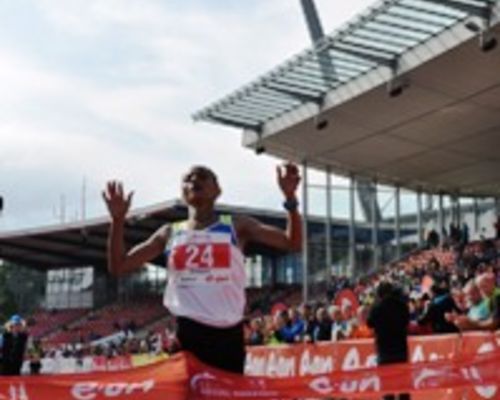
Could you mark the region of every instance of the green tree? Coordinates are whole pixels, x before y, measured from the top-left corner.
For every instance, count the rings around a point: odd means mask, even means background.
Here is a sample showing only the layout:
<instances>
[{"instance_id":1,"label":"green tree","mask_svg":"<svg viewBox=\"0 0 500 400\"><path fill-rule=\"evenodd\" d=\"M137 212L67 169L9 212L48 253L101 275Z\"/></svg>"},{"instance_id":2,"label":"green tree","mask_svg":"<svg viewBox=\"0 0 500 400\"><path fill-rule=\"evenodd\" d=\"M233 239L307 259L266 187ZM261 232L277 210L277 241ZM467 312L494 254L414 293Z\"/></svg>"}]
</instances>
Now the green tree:
<instances>
[{"instance_id":1,"label":"green tree","mask_svg":"<svg viewBox=\"0 0 500 400\"><path fill-rule=\"evenodd\" d=\"M9 288L7 284L7 280L9 265L4 263L0 265L0 320L2 323L8 319L11 315L17 312L17 306L13 294Z\"/></svg>"},{"instance_id":2,"label":"green tree","mask_svg":"<svg viewBox=\"0 0 500 400\"><path fill-rule=\"evenodd\" d=\"M8 262L3 262L0 266L0 315L4 320L14 313L18 313L24 315L31 313L34 309L38 308L43 298L45 290L46 278L45 272L34 268L30 268Z\"/></svg>"}]
</instances>

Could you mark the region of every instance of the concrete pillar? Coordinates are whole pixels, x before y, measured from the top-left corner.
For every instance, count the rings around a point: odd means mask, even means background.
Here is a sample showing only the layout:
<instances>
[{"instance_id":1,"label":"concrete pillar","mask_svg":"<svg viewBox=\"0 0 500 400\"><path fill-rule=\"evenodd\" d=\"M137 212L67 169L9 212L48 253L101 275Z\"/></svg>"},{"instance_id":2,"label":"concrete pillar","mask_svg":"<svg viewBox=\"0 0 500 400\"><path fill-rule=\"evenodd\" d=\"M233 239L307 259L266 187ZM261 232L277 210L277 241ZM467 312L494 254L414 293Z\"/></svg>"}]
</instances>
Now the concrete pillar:
<instances>
[{"instance_id":1,"label":"concrete pillar","mask_svg":"<svg viewBox=\"0 0 500 400\"><path fill-rule=\"evenodd\" d=\"M396 254L396 258L399 259L401 258L402 249L401 242L401 229L400 212L401 214L400 205L400 198L401 192L399 186L396 186L395 189L395 228L395 236Z\"/></svg>"},{"instance_id":2,"label":"concrete pillar","mask_svg":"<svg viewBox=\"0 0 500 400\"><path fill-rule=\"evenodd\" d=\"M303 182L302 189L302 199L303 233L302 265L303 279L303 301L304 303L308 301L308 276L309 256L308 243L309 245L308 222L308 175L307 162L305 161L303 162L302 175Z\"/></svg>"},{"instance_id":3,"label":"concrete pillar","mask_svg":"<svg viewBox=\"0 0 500 400\"><path fill-rule=\"evenodd\" d=\"M331 275L331 269L333 261L332 252L332 237L331 233L332 223L332 193L331 174L330 169L331 168L327 167L326 172L326 219L325 228L326 264L326 268L327 270L325 275L328 280Z\"/></svg>"},{"instance_id":4,"label":"concrete pillar","mask_svg":"<svg viewBox=\"0 0 500 400\"><path fill-rule=\"evenodd\" d=\"M376 212L377 206L377 186L375 182L371 196L371 201L373 221L372 222L372 238L373 260L373 267L377 270L379 267L380 262L379 253L379 244L378 235L379 223Z\"/></svg>"},{"instance_id":5,"label":"concrete pillar","mask_svg":"<svg viewBox=\"0 0 500 400\"><path fill-rule=\"evenodd\" d=\"M422 249L424 242L423 222L422 213L422 194L419 190L419 192L417 192L417 224L418 236L417 234L418 242L418 247Z\"/></svg>"},{"instance_id":6,"label":"concrete pillar","mask_svg":"<svg viewBox=\"0 0 500 400\"><path fill-rule=\"evenodd\" d=\"M349 190L349 264L351 268L353 274L356 273L356 243L355 232L356 228L355 221L355 200L356 182L354 177L351 177L350 181Z\"/></svg>"}]
</instances>

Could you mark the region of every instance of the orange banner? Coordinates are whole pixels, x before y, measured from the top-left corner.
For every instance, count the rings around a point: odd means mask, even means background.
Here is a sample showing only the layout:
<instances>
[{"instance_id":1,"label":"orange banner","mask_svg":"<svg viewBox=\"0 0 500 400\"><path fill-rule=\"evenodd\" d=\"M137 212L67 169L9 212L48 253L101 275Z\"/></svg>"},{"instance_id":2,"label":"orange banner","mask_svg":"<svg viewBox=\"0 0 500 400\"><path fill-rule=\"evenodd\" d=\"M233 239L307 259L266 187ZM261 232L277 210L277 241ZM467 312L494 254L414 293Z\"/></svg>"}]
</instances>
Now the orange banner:
<instances>
[{"instance_id":1,"label":"orange banner","mask_svg":"<svg viewBox=\"0 0 500 400\"><path fill-rule=\"evenodd\" d=\"M119 371L84 374L51 375L35 377L3 377L0 381L0 400L51 400L55 399L74 400L172 400L195 399L283 399L336 397L354 399L366 399L379 397L384 393L412 392L412 399L480 400L499 399L500 366L500 351L495 334L472 333L463 336L453 335L410 338L410 363L406 364L375 367L375 357L372 340L367 340L320 344L249 348L247 368L248 377L225 373L204 365L188 354L181 354L156 364ZM111 368L121 368L128 365L127 359L119 359Z\"/></svg>"},{"instance_id":2,"label":"orange banner","mask_svg":"<svg viewBox=\"0 0 500 400\"><path fill-rule=\"evenodd\" d=\"M131 369L125 371L78 374L69 374L28 377L1 377L0 382L0 399L5 400L107 400L113 399L118 400L126 399L135 400L184 400L188 398L189 390L189 370L186 356L178 356L167 361L143 367Z\"/></svg>"},{"instance_id":3,"label":"orange banner","mask_svg":"<svg viewBox=\"0 0 500 400\"><path fill-rule=\"evenodd\" d=\"M206 367L199 371L199 364L191 365L190 399L264 399L328 398L369 399L392 393L403 393L424 394L427 399L442 399L442 397L432 397L436 390L448 391L454 389L460 391L478 384L489 384L500 381L500 369L495 367L500 360L500 352L496 352L460 360L397 365L351 371L339 371L313 376L290 378L277 378L243 377L219 373ZM473 367L477 373L473 376L470 372ZM195 360L190 359L190 364Z\"/></svg>"},{"instance_id":4,"label":"orange banner","mask_svg":"<svg viewBox=\"0 0 500 400\"><path fill-rule=\"evenodd\" d=\"M361 339L336 342L322 342L312 345L287 345L248 347L245 374L253 376L282 377L298 377L338 371L347 371L376 366L376 357L373 339ZM456 335L442 335L438 336L409 337L409 358L411 362L418 362L444 360L450 360L459 355L460 345L460 338Z\"/></svg>"},{"instance_id":5,"label":"orange banner","mask_svg":"<svg viewBox=\"0 0 500 400\"><path fill-rule=\"evenodd\" d=\"M4 400L91 400L128 399L132 400L237 399L283 399L339 397L353 399L367 399L384 394L404 392L426 394L428 400L436 390L458 389L462 394L464 390L478 386L485 387L500 382L500 352L494 352L460 359L389 366L348 371L340 371L290 378L246 377L222 372L204 365L188 354L181 354L156 364L124 371L96 373L81 375L55 375L43 377L26 377L4 378L0 380L0 398Z\"/></svg>"},{"instance_id":6,"label":"orange banner","mask_svg":"<svg viewBox=\"0 0 500 400\"><path fill-rule=\"evenodd\" d=\"M473 356L477 354L483 354L493 352L498 348L497 341L497 337L488 333L478 332L474 332L463 336L461 342L461 354L468 356ZM500 398L500 386L492 385L494 386L477 386L473 388L467 389L467 400L473 400L496 399ZM477 374L474 368L471 368L470 373L473 374Z\"/></svg>"},{"instance_id":7,"label":"orange banner","mask_svg":"<svg viewBox=\"0 0 500 400\"><path fill-rule=\"evenodd\" d=\"M283 377L303 377L330 373L336 371L351 371L359 369L372 367L376 365L376 355L372 339L336 342L326 342L313 345L285 345L269 347L251 347L247 349L247 355L246 374L252 376ZM416 336L409 338L409 361L415 363L438 361L450 361L463 356L471 357L475 355L495 350L498 346L496 342L500 338L500 334L482 333L470 333L463 335ZM462 400L464 392L448 388L433 391L430 397L428 392L414 394L413 400L426 400L430 398L444 400ZM496 394L500 399L500 392L496 391L494 387L477 387L466 390L468 400L483 400L494 399Z\"/></svg>"}]
</instances>

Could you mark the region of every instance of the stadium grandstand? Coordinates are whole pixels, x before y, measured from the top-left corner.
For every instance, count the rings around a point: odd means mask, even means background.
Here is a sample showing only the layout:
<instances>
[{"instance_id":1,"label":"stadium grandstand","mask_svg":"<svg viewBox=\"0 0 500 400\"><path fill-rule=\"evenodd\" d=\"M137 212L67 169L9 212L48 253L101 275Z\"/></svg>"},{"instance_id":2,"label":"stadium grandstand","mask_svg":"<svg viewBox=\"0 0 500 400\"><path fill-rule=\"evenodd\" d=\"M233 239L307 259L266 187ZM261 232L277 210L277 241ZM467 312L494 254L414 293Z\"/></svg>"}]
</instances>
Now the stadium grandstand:
<instances>
[{"instance_id":1,"label":"stadium grandstand","mask_svg":"<svg viewBox=\"0 0 500 400\"><path fill-rule=\"evenodd\" d=\"M497 48L500 8L497 2L485 0L388 0L379 2L334 33L325 36L312 0L302 3L314 45L259 78L193 115L195 119L242 129L244 145L252 151L302 164L303 254L288 257L253 244L247 248L247 317L245 324L248 348L246 374L290 379L287 389L270 379L258 382L270 394L259 398L334 397L375 396L380 386L416 392L413 398L458 399L500 398L498 363L499 318L491 304L500 291L500 224L498 199L500 195L500 157L496 148L500 126L500 53ZM129 368L176 351L173 320L159 304L167 276L165 260L157 259L139 274L118 280L107 276L105 254L108 219L100 219L84 223L0 234L0 258L11 273L38 274L40 285L18 279L7 282L20 290L17 304L33 304L33 300L21 302L26 293L39 293L38 310L24 309L30 331L46 360L45 372L77 372ZM374 367L373 333L366 318L380 283L390 281L402 289L410 311L410 361L437 372L441 378L418 387L393 378L400 370L382 369L369 377L354 375L357 367ZM163 224L185 219L187 209L180 201L174 201L133 212L127 220L127 246L137 243ZM285 226L285 213L223 205L216 210L221 214L246 214L275 226ZM349 205L349 219L332 218L336 189L332 184L332 173L349 178L349 186L342 189ZM325 379L330 374L350 386L304 380L320 375ZM233 383L223 387L230 393L238 392L238 383L259 393L248 381L228 380ZM493 321L485 328L457 321L462 317L477 321ZM319 214L311 197L323 194L323 212ZM312 172L325 174L321 186L309 180ZM392 210L389 214L380 199L389 197ZM456 369L463 372L472 363L475 372L453 375ZM414 211L402 213L402 205L410 203ZM37 292L22 286L28 284L45 289ZM412 377L424 373L415 366ZM356 204L360 205L362 216L356 215ZM440 307L446 301L450 309Z\"/></svg>"},{"instance_id":2,"label":"stadium grandstand","mask_svg":"<svg viewBox=\"0 0 500 400\"><path fill-rule=\"evenodd\" d=\"M35 337L48 337L50 341L61 342L63 338L71 339L71 331L87 337L92 333L100 337L111 334L112 322L105 327L101 325L109 318L99 317L127 311L116 306L115 302L136 304L139 299L156 296L158 305L166 283L165 259L157 259L142 273L118 280L109 277L106 271L106 243L109 220L104 218L73 224L61 225L24 231L0 233L0 250L4 264L15 270L11 274L20 274L24 269L29 276L20 276L8 278L10 291L16 294L17 310L23 314L33 313L31 334ZM271 249L256 245L250 245L247 250L247 272L250 295L248 304L260 304L259 292L281 285L299 285L302 281L301 257L279 254ZM163 224L183 220L188 213L181 201L174 200L155 206L135 210L128 219L129 234L126 239L129 246L141 241ZM218 213L235 215L240 214L250 215L269 224L284 227L286 222L285 213L265 210L220 205ZM325 220L318 217L310 220L310 229L315 245L313 254L316 261L316 274L324 279L326 266L323 262L325 250L324 246ZM346 221L337 220L330 226L334 252L338 255L335 262L340 271L346 272L348 259L341 250L346 247L348 230ZM369 245L371 229L367 224L360 224L356 230L357 241L361 249ZM386 229L381 230L382 242L386 245L388 255L395 234L390 224ZM360 252L360 261L367 270L370 264L370 256ZM84 318L86 311L103 306L91 320ZM141 320L140 307L135 318L118 315L116 319ZM415 237L414 227L404 230L404 236ZM67 331L53 334L63 326L72 328ZM34 305L41 305L40 310L33 310ZM33 293L33 285L39 289ZM161 312L154 315L159 319Z\"/></svg>"},{"instance_id":3,"label":"stadium grandstand","mask_svg":"<svg viewBox=\"0 0 500 400\"><path fill-rule=\"evenodd\" d=\"M43 303L49 308L85 305L87 301L81 294L78 301L67 296L73 290L92 292L92 304L100 305L119 298L131 298L136 295L139 287L144 286L153 293L160 294L164 288L166 276L164 258L155 259L146 272L139 276L117 281L108 277L106 270L106 244L109 219L103 218L80 223L63 225L0 234L0 254L4 261L30 268L32 274L38 273L39 280L48 282L42 299L25 298L23 287L12 287L13 291L22 295L20 312L30 312L23 305ZM249 286L268 286L272 284L299 284L302 280L301 259L296 256L287 256L258 245L250 245L247 249ZM127 220L127 245L131 246L145 239L163 224L183 220L187 214L186 206L180 201L173 200L159 205L135 210ZM310 220L310 230L314 245L315 273L324 276L326 266L324 262L325 244L325 218L315 217ZM218 213L236 215L241 214L250 215L269 224L284 228L286 221L285 213L273 211L220 205ZM336 220L330 227L330 236L335 238L332 246L336 256L334 262L340 270L347 271L347 260L344 249L348 240L348 226L346 221ZM360 271L368 269L370 265L369 253L362 251L370 245L371 227L362 223L357 228L356 235L359 246ZM394 230L390 224L379 232L389 259L393 250ZM415 227L410 224L403 234L415 238ZM10 279L13 285L21 285L28 282L24 279ZM29 282L36 281L35 277L30 277Z\"/></svg>"}]
</instances>

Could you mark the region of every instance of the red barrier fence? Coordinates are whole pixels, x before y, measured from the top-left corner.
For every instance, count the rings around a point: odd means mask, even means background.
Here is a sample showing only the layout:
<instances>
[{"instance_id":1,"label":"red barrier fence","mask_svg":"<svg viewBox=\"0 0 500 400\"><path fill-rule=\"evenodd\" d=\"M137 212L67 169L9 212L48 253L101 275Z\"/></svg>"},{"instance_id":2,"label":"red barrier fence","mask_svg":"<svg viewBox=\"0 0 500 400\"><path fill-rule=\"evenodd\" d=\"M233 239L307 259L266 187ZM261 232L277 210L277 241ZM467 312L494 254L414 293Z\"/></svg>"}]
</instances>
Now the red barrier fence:
<instances>
[{"instance_id":1,"label":"red barrier fence","mask_svg":"<svg viewBox=\"0 0 500 400\"><path fill-rule=\"evenodd\" d=\"M345 371L376 366L376 357L373 339L368 339L334 342L323 342L316 344L302 345L260 346L247 348L247 354L246 375L276 377L297 377L342 370ZM472 355L494 350L498 346L495 335L487 333L472 333L461 336L455 335L423 336L409 338L410 363L443 360L451 360L462 355Z\"/></svg>"},{"instance_id":2,"label":"red barrier fence","mask_svg":"<svg viewBox=\"0 0 500 400\"><path fill-rule=\"evenodd\" d=\"M365 368L374 362L372 341L351 341L313 345L303 345L250 348L247 371L255 376L239 376L221 372L205 366L189 355L182 354L162 362L143 367L114 372L68 375L56 375L32 377L1 378L0 383L0 400L103 400L107 399L160 400L207 399L283 399L335 397L353 399L378 399L383 393L410 392L413 399L479 400L500 398L500 355L497 339L494 334L472 333L460 337L452 335L429 337L418 337L410 339L412 364Z\"/></svg>"},{"instance_id":3,"label":"red barrier fence","mask_svg":"<svg viewBox=\"0 0 500 400\"><path fill-rule=\"evenodd\" d=\"M247 355L246 374L253 376L261 376L287 378L303 377L334 373L338 371L351 371L362 368L374 367L376 363L374 343L371 339L337 342L326 342L314 345L288 345L271 347L253 347L248 349ZM473 360L476 355L494 351L500 348L500 331L495 334L483 332L472 332L462 335L416 336L409 338L410 360L413 363L440 361L448 362L465 358ZM457 391L448 389L413 396L414 400L440 399L447 400L471 400L500 399L500 379L498 379L499 387L492 387L484 388L480 387Z\"/></svg>"}]
</instances>

